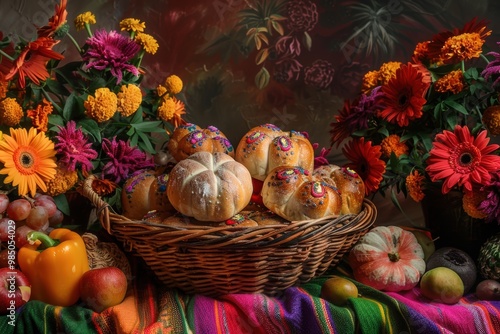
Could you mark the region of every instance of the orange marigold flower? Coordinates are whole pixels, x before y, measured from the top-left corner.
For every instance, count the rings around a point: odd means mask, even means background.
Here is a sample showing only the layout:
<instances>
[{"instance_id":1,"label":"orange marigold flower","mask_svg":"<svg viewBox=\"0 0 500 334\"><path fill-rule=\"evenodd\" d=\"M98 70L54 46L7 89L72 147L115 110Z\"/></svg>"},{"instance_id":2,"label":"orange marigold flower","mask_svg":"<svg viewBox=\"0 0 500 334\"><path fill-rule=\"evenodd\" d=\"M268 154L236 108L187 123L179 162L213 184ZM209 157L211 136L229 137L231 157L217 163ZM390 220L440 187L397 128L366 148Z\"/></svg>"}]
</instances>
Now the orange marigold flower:
<instances>
[{"instance_id":1,"label":"orange marigold flower","mask_svg":"<svg viewBox=\"0 0 500 334\"><path fill-rule=\"evenodd\" d=\"M430 42L431 41L424 41L426 42L421 42L417 44L413 53L413 62L422 62L424 63L428 61L428 46Z\"/></svg>"},{"instance_id":2,"label":"orange marigold flower","mask_svg":"<svg viewBox=\"0 0 500 334\"><path fill-rule=\"evenodd\" d=\"M156 91L157 95L160 97L161 97L165 94L167 93L167 89L166 87L162 85L158 85Z\"/></svg>"},{"instance_id":3,"label":"orange marigold flower","mask_svg":"<svg viewBox=\"0 0 500 334\"><path fill-rule=\"evenodd\" d=\"M148 34L139 32L136 36L135 39L136 42L143 47L144 51L150 54L155 54L157 51L159 46L157 40L152 36Z\"/></svg>"},{"instance_id":4,"label":"orange marigold flower","mask_svg":"<svg viewBox=\"0 0 500 334\"><path fill-rule=\"evenodd\" d=\"M399 69L402 64L401 62L392 61L382 64L379 70L379 74L378 78L379 82L379 85L384 85L388 83L390 79L391 79L396 76L396 71Z\"/></svg>"},{"instance_id":5,"label":"orange marigold flower","mask_svg":"<svg viewBox=\"0 0 500 334\"><path fill-rule=\"evenodd\" d=\"M387 157L388 159L391 155L391 153L394 153L398 159L401 155L405 154L408 154L409 149L408 149L407 145L403 142L401 142L401 138L398 135L392 134L382 140L381 145L381 149L383 156Z\"/></svg>"},{"instance_id":6,"label":"orange marigold flower","mask_svg":"<svg viewBox=\"0 0 500 334\"><path fill-rule=\"evenodd\" d=\"M95 97L90 95L88 96L86 101L84 101L84 106L86 110L86 115L95 120L99 123L109 120L115 113L117 109L118 99L115 93L109 90L110 89L105 87L103 88L98 88L95 92Z\"/></svg>"},{"instance_id":7,"label":"orange marigold flower","mask_svg":"<svg viewBox=\"0 0 500 334\"><path fill-rule=\"evenodd\" d=\"M487 130L491 133L490 134L495 136L500 135L500 105L494 105L489 107L484 111L482 121Z\"/></svg>"},{"instance_id":8,"label":"orange marigold flower","mask_svg":"<svg viewBox=\"0 0 500 334\"><path fill-rule=\"evenodd\" d=\"M362 85L361 92L365 94L369 94L371 90L379 85L379 72L377 71L368 71L364 76L362 80Z\"/></svg>"},{"instance_id":9,"label":"orange marigold flower","mask_svg":"<svg viewBox=\"0 0 500 334\"><path fill-rule=\"evenodd\" d=\"M93 190L100 196L105 196L111 194L116 190L117 184L107 179L94 178L91 185Z\"/></svg>"},{"instance_id":10,"label":"orange marigold flower","mask_svg":"<svg viewBox=\"0 0 500 334\"><path fill-rule=\"evenodd\" d=\"M478 33L465 33L460 35L451 37L444 43L442 50L442 58L448 61L457 62L464 60L469 60L473 58L478 58L482 52L482 48L484 41Z\"/></svg>"},{"instance_id":11,"label":"orange marigold flower","mask_svg":"<svg viewBox=\"0 0 500 334\"><path fill-rule=\"evenodd\" d=\"M183 113L185 115L185 106L183 102L173 97L162 98L163 101L158 108L158 116L165 121L171 122L174 126L178 126L181 121Z\"/></svg>"},{"instance_id":12,"label":"orange marigold flower","mask_svg":"<svg viewBox=\"0 0 500 334\"><path fill-rule=\"evenodd\" d=\"M137 85L131 84L121 85L120 91L117 95L117 110L122 116L127 117L131 115L137 111L142 102L142 94L141 90Z\"/></svg>"},{"instance_id":13,"label":"orange marigold flower","mask_svg":"<svg viewBox=\"0 0 500 334\"><path fill-rule=\"evenodd\" d=\"M172 94L177 94L181 92L183 87L183 83L181 79L176 75L170 75L170 76L166 78L164 85L168 92Z\"/></svg>"},{"instance_id":14,"label":"orange marigold flower","mask_svg":"<svg viewBox=\"0 0 500 334\"><path fill-rule=\"evenodd\" d=\"M0 123L8 126L13 127L19 124L23 116L23 110L17 101L13 98L6 98L0 102Z\"/></svg>"},{"instance_id":15,"label":"orange marigold flower","mask_svg":"<svg viewBox=\"0 0 500 334\"><path fill-rule=\"evenodd\" d=\"M415 202L418 202L422 201L425 196L422 187L424 179L424 176L419 173L416 169L413 173L408 175L406 179L406 187L410 196Z\"/></svg>"},{"instance_id":16,"label":"orange marigold flower","mask_svg":"<svg viewBox=\"0 0 500 334\"><path fill-rule=\"evenodd\" d=\"M67 192L69 190L78 182L78 175L77 171L70 171L63 167L58 164L54 178L46 182L47 188L46 194L54 197Z\"/></svg>"},{"instance_id":17,"label":"orange marigold flower","mask_svg":"<svg viewBox=\"0 0 500 334\"><path fill-rule=\"evenodd\" d=\"M463 71L459 70L454 70L440 78L436 81L434 87L437 92L443 93L450 92L456 94L462 91L464 87Z\"/></svg>"},{"instance_id":18,"label":"orange marigold flower","mask_svg":"<svg viewBox=\"0 0 500 334\"><path fill-rule=\"evenodd\" d=\"M463 208L466 213L473 218L482 219L486 218L488 215L478 208L481 202L487 198L487 192L476 190L471 191L465 191L462 200Z\"/></svg>"},{"instance_id":19,"label":"orange marigold flower","mask_svg":"<svg viewBox=\"0 0 500 334\"><path fill-rule=\"evenodd\" d=\"M4 99L7 95L8 89L8 81L0 80L0 99Z\"/></svg>"},{"instance_id":20,"label":"orange marigold flower","mask_svg":"<svg viewBox=\"0 0 500 334\"><path fill-rule=\"evenodd\" d=\"M53 105L48 101L44 98L41 104L37 105L36 109L29 109L27 112L27 116L31 118L33 127L40 131L45 132L48 130L48 115L52 114L53 109Z\"/></svg>"}]
</instances>

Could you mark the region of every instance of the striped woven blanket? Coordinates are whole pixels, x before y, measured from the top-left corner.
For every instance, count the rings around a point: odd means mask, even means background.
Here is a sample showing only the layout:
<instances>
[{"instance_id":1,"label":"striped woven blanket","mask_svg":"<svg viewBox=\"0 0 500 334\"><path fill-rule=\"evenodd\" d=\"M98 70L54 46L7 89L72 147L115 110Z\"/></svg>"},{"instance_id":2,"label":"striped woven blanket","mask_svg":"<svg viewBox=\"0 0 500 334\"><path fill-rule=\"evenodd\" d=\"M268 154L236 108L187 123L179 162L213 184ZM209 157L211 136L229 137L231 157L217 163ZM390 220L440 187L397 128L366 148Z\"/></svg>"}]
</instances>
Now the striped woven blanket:
<instances>
[{"instance_id":1,"label":"striped woven blanket","mask_svg":"<svg viewBox=\"0 0 500 334\"><path fill-rule=\"evenodd\" d=\"M221 296L216 299L198 295L187 295L174 289L168 289L146 277L136 279L123 303L98 314L80 305L64 308L51 306L37 301L31 301L16 314L14 325L6 316L0 317L0 333L205 333L209 334L218 333L359 333L373 334L378 333L458 333L462 334L485 333L500 333L500 302L477 301L472 293L464 297L457 305L447 305L431 302L422 297L418 288L402 293L384 293L355 282L362 297L350 300L346 307L338 307L319 298L321 284L332 275L350 276L343 268L338 267L304 285L287 289L279 297L271 297L261 294L236 294Z\"/></svg>"}]
</instances>

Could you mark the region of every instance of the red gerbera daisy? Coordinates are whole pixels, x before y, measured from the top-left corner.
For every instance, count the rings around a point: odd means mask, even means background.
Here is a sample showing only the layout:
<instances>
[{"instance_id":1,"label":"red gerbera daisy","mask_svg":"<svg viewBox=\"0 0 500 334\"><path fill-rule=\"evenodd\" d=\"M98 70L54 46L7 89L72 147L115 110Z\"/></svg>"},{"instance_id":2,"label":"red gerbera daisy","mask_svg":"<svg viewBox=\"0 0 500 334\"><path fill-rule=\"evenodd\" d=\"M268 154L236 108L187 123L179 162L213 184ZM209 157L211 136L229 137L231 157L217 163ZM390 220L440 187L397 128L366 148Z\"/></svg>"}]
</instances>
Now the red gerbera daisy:
<instances>
[{"instance_id":1,"label":"red gerbera daisy","mask_svg":"<svg viewBox=\"0 0 500 334\"><path fill-rule=\"evenodd\" d=\"M67 0L61 0L60 4L55 6L55 12L53 16L49 20L48 24L42 27L38 28L37 35L38 33L38 37L51 37L55 34L57 35L58 30L66 24L67 20L67 9L66 11L67 4Z\"/></svg>"},{"instance_id":2,"label":"red gerbera daisy","mask_svg":"<svg viewBox=\"0 0 500 334\"><path fill-rule=\"evenodd\" d=\"M26 75L34 84L39 85L41 81L46 80L49 76L46 66L46 63L51 59L60 60L65 57L51 49L58 42L50 38L45 37L41 37L36 40L29 43L14 62L9 72L5 77L5 80L11 80L18 73L18 83L20 88L24 88L26 84L25 79Z\"/></svg>"},{"instance_id":3,"label":"red gerbera daisy","mask_svg":"<svg viewBox=\"0 0 500 334\"><path fill-rule=\"evenodd\" d=\"M380 183L382 180L386 165L384 161L380 159L381 155L381 147L378 145L372 146L372 141L365 142L364 137L351 140L342 150L345 156L351 162L346 164L346 167L350 168L357 172L363 180L365 184L365 189L366 195L373 193L379 188Z\"/></svg>"},{"instance_id":4,"label":"red gerbera daisy","mask_svg":"<svg viewBox=\"0 0 500 334\"><path fill-rule=\"evenodd\" d=\"M396 72L395 76L385 85L381 89L382 94L379 101L383 108L379 113L379 117L386 119L389 123L396 123L401 127L408 126L410 121L422 117L422 108L426 101L424 96L429 87L429 83L425 82L422 73L409 63L406 65L402 65Z\"/></svg>"},{"instance_id":5,"label":"red gerbera daisy","mask_svg":"<svg viewBox=\"0 0 500 334\"><path fill-rule=\"evenodd\" d=\"M487 131L483 130L475 138L470 132L467 126L462 127L457 125L453 132L446 130L437 135L427 161L428 166L426 170L433 181L444 180L442 188L443 194L448 193L455 185L462 186L467 190L472 191L473 183L480 185L487 185L491 178L490 172L496 171L500 165L500 156L489 154L499 148L499 145L495 144L488 145L490 139L487 136Z\"/></svg>"}]
</instances>

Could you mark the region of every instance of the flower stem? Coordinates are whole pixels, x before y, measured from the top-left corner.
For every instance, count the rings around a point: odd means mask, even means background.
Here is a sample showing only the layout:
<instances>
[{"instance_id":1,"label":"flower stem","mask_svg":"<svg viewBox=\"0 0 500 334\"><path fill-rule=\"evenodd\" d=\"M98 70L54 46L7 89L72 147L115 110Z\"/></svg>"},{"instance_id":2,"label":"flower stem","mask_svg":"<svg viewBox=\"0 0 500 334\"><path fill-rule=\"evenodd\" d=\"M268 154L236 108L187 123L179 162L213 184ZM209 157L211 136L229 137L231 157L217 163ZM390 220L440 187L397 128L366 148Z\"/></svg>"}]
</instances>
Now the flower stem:
<instances>
[{"instance_id":1,"label":"flower stem","mask_svg":"<svg viewBox=\"0 0 500 334\"><path fill-rule=\"evenodd\" d=\"M14 61L15 59L6 53L2 50L0 48L0 54L4 57L11 61Z\"/></svg>"},{"instance_id":2,"label":"flower stem","mask_svg":"<svg viewBox=\"0 0 500 334\"><path fill-rule=\"evenodd\" d=\"M465 72L465 63L463 59L461 62L461 68L462 72Z\"/></svg>"},{"instance_id":3,"label":"flower stem","mask_svg":"<svg viewBox=\"0 0 500 334\"><path fill-rule=\"evenodd\" d=\"M77 49L80 54L82 50L81 49L78 43L77 42L70 33L67 33L68 38L70 39Z\"/></svg>"},{"instance_id":4,"label":"flower stem","mask_svg":"<svg viewBox=\"0 0 500 334\"><path fill-rule=\"evenodd\" d=\"M480 55L483 60L485 60L485 61L488 65L490 62L486 56L485 55L481 53Z\"/></svg>"},{"instance_id":5,"label":"flower stem","mask_svg":"<svg viewBox=\"0 0 500 334\"><path fill-rule=\"evenodd\" d=\"M92 37L93 36L92 32L90 28L90 24L89 23L85 23L85 29L89 37Z\"/></svg>"}]
</instances>

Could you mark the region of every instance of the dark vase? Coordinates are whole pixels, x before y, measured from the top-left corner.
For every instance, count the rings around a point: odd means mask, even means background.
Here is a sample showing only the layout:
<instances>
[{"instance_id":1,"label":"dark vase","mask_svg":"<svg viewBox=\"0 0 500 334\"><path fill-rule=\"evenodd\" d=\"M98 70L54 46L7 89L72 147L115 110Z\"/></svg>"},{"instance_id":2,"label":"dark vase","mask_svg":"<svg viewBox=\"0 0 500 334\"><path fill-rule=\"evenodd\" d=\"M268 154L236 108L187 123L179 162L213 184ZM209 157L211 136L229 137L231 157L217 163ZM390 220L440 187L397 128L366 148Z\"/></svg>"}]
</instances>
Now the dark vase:
<instances>
[{"instance_id":1,"label":"dark vase","mask_svg":"<svg viewBox=\"0 0 500 334\"><path fill-rule=\"evenodd\" d=\"M473 259L477 259L480 248L485 241L492 235L500 231L498 224L487 223L482 219L471 218L463 209L462 202L462 193L459 191L451 191L447 194L442 194L440 190L427 192L422 204L422 208L426 226L431 231L433 238L438 238L435 242L436 248L447 247L453 247L458 248L468 253Z\"/></svg>"}]
</instances>

